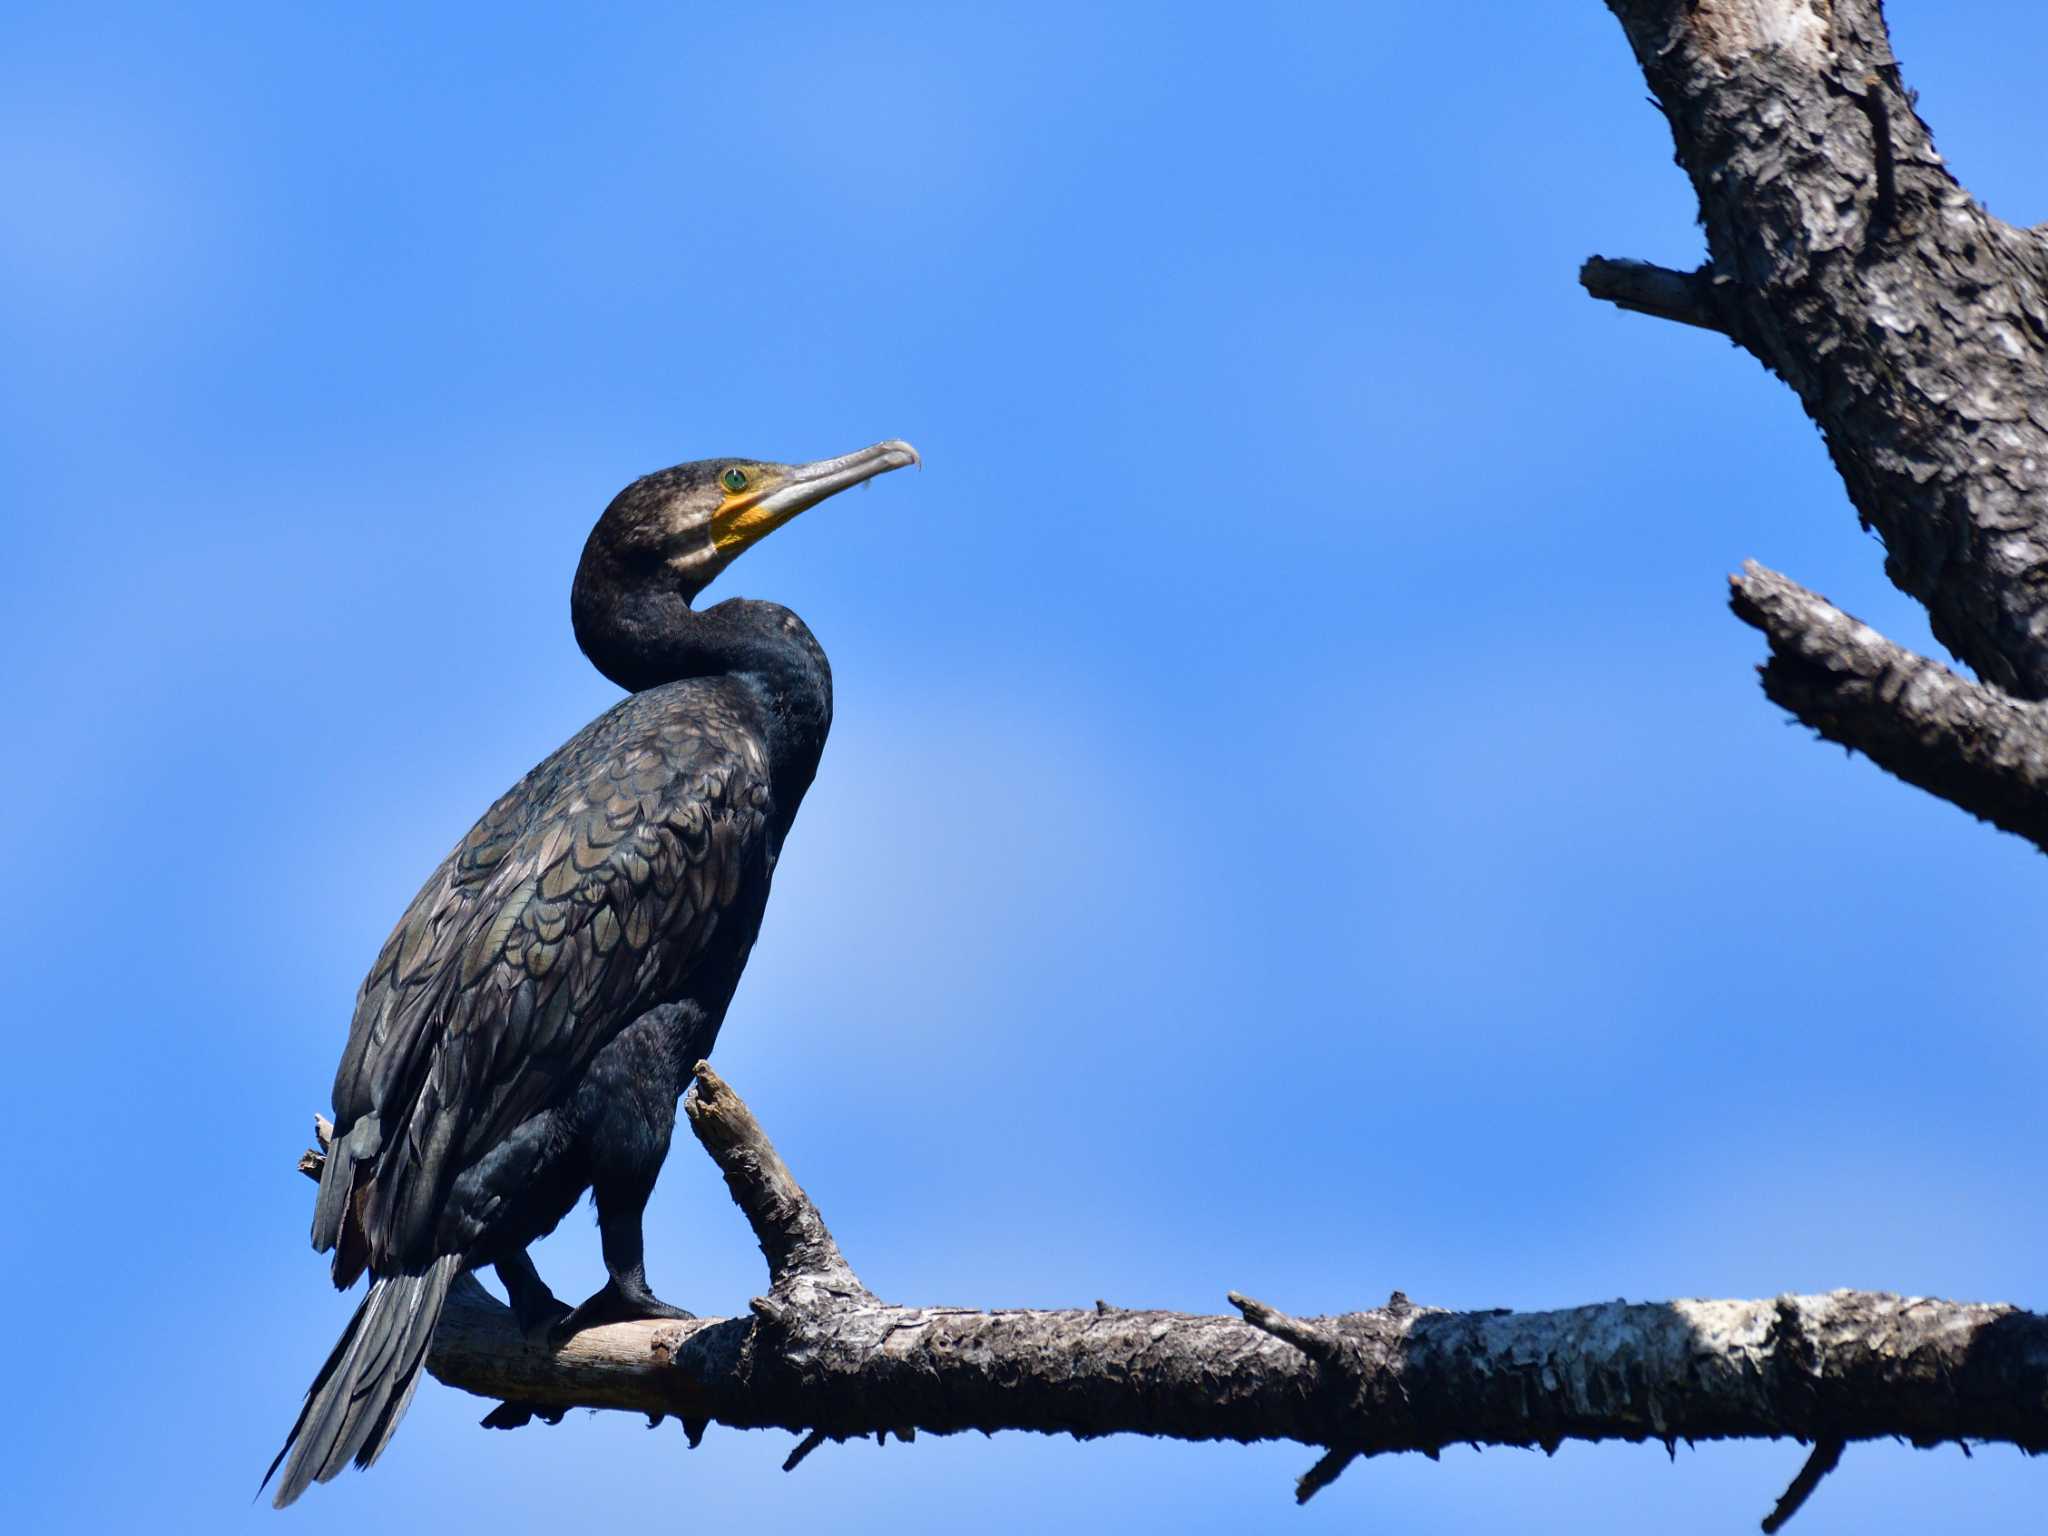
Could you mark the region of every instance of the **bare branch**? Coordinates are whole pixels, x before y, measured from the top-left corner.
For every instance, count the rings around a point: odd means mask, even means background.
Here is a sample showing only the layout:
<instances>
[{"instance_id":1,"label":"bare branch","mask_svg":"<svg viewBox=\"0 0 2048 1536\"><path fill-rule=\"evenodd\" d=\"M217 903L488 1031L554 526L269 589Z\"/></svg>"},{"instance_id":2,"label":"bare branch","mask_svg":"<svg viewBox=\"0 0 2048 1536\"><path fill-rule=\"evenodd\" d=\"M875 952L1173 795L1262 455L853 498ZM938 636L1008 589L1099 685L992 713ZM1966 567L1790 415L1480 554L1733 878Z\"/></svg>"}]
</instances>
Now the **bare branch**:
<instances>
[{"instance_id":1,"label":"bare branch","mask_svg":"<svg viewBox=\"0 0 2048 1536\"><path fill-rule=\"evenodd\" d=\"M785 1473L792 1472L816 1449L823 1444L828 1437L821 1431L813 1431L801 1440L784 1461L782 1469Z\"/></svg>"},{"instance_id":2,"label":"bare branch","mask_svg":"<svg viewBox=\"0 0 2048 1536\"><path fill-rule=\"evenodd\" d=\"M1352 1447L1336 1447L1328 1451L1297 1482L1295 1495L1297 1504L1304 1504L1333 1483L1362 1454Z\"/></svg>"},{"instance_id":3,"label":"bare branch","mask_svg":"<svg viewBox=\"0 0 2048 1536\"><path fill-rule=\"evenodd\" d=\"M1341 1340L1323 1328L1278 1311L1266 1304L1233 1291L1227 1294L1227 1298L1251 1325L1289 1344L1319 1364L1335 1365L1341 1363L1343 1348Z\"/></svg>"},{"instance_id":4,"label":"bare branch","mask_svg":"<svg viewBox=\"0 0 2048 1536\"><path fill-rule=\"evenodd\" d=\"M742 1099L702 1060L693 1067L696 1080L683 1106L693 1130L725 1177L730 1192L755 1233L769 1266L771 1286L777 1294L812 1286L835 1296L865 1297L869 1294L848 1265L815 1206L797 1182Z\"/></svg>"},{"instance_id":5,"label":"bare branch","mask_svg":"<svg viewBox=\"0 0 2048 1536\"><path fill-rule=\"evenodd\" d=\"M1359 1366L1357 1385L1330 1394L1315 1362L1236 1319L1155 1312L996 1311L855 1304L806 1333L807 1359L782 1360L751 1318L629 1323L588 1330L553 1352L527 1344L507 1311L472 1283L452 1294L428 1364L441 1381L488 1397L564 1407L608 1408L836 1436L1014 1429L1090 1437L1123 1431L1190 1439L1284 1439L1365 1453L1436 1449L1455 1442L1544 1447L1564 1440L1816 1437L1832 1428L1845 1439L1898 1436L1922 1444L1967 1438L2048 1449L2048 1320L2015 1309L1853 1292L1752 1301L1603 1304L1553 1313L1368 1312L1314 1320L1346 1342ZM1817 1362L1801 1341L1827 1340Z\"/></svg>"},{"instance_id":6,"label":"bare branch","mask_svg":"<svg viewBox=\"0 0 2048 1536\"><path fill-rule=\"evenodd\" d=\"M1759 1524L1766 1536L1774 1536L1799 1510L1824 1478L1836 1468L1845 1449L1846 1442L1838 1437L1827 1437L1816 1442L1809 1457L1770 1513Z\"/></svg>"},{"instance_id":7,"label":"bare branch","mask_svg":"<svg viewBox=\"0 0 2048 1536\"><path fill-rule=\"evenodd\" d=\"M1792 580L1751 561L1731 582L1731 606L1738 616L1766 634L1773 656L1760 671L1767 696L1829 739L1864 753L1897 776L2048 850L2048 708L1959 677L1935 661L1907 651Z\"/></svg>"},{"instance_id":8,"label":"bare branch","mask_svg":"<svg viewBox=\"0 0 2048 1536\"><path fill-rule=\"evenodd\" d=\"M1359 1457L1463 1442L1553 1448L1563 1440L1795 1437L1823 1442L1896 1435L1920 1444L1969 1439L2048 1449L2048 1320L2013 1308L1847 1292L1759 1301L1610 1302L1552 1313L1450 1312L1416 1306L1397 1291L1383 1309L1303 1319L1232 1293L1246 1319L1112 1308L992 1311L888 1305L858 1285L818 1215L741 1099L703 1066L689 1122L720 1165L778 1274L778 1287L740 1318L634 1322L587 1329L555 1348L525 1338L509 1311L466 1274L453 1287L427 1362L441 1382L503 1402L484 1422L511 1429L582 1406L680 1417L693 1446L712 1419L739 1428L779 1427L803 1435L790 1466L826 1440L1011 1429L1091 1437L1125 1431L1194 1440L1288 1439L1326 1451L1296 1487L1305 1501Z\"/></svg>"},{"instance_id":9,"label":"bare branch","mask_svg":"<svg viewBox=\"0 0 2048 1536\"><path fill-rule=\"evenodd\" d=\"M703 1068L689 1121L721 1167L778 1273L778 1287L741 1318L627 1323L588 1329L554 1349L525 1339L508 1311L466 1275L453 1289L428 1364L442 1382L519 1406L502 1426L580 1406L679 1416L695 1441L712 1419L737 1427L780 1427L812 1438L1019 1429L1086 1437L1130 1431L1186 1439L1289 1439L1329 1451L1301 1483L1298 1496L1313 1495L1357 1456L1470 1443L1553 1447L1564 1439L1900 1436L1921 1444L1966 1438L2048 1448L2048 1321L2016 1309L1849 1292L1751 1302L1608 1303L1549 1313L1453 1313L1416 1306L1398 1292L1383 1309L1306 1320L1233 1295L1249 1321L1112 1307L1000 1311L888 1305L857 1285L820 1218L741 1099Z\"/></svg>"},{"instance_id":10,"label":"bare branch","mask_svg":"<svg viewBox=\"0 0 2048 1536\"><path fill-rule=\"evenodd\" d=\"M1949 174L1899 74L1878 0L1746 0L1741 6L1677 0L1608 0L1671 127L1679 159L1695 186L1708 243L1712 314L1730 334L1791 385L1824 437L1861 517L1884 537L1890 579L1927 606L1936 636L1989 683L2025 698L2048 698L2048 263L2041 236L1991 217ZM1609 274L1605 281L1646 299L1640 307L1691 323L1682 275Z\"/></svg>"},{"instance_id":11,"label":"bare branch","mask_svg":"<svg viewBox=\"0 0 2048 1536\"><path fill-rule=\"evenodd\" d=\"M1328 1375L1324 1390L1347 1389L1355 1396L1361 1384L1347 1357L1344 1340L1324 1327L1281 1312L1264 1303L1232 1291L1227 1298L1251 1325L1297 1349ZM1362 1452L1357 1446L1333 1445L1296 1483L1296 1503L1305 1504L1319 1492L1334 1483Z\"/></svg>"},{"instance_id":12,"label":"bare branch","mask_svg":"<svg viewBox=\"0 0 2048 1536\"><path fill-rule=\"evenodd\" d=\"M1582 265L1578 279L1589 295L1628 310L1727 335L1727 324L1717 313L1713 302L1712 277L1708 271L1682 272L1641 261L1594 256Z\"/></svg>"}]
</instances>

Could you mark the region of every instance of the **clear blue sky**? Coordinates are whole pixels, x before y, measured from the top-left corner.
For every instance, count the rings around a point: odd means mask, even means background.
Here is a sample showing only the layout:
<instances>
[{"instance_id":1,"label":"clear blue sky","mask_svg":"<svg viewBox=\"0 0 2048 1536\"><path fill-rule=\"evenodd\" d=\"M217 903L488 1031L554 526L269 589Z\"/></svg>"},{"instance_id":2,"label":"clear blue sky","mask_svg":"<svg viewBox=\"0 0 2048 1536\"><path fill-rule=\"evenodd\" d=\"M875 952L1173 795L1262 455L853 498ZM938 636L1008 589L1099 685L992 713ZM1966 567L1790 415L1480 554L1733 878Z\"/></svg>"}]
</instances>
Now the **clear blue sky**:
<instances>
[{"instance_id":1,"label":"clear blue sky","mask_svg":"<svg viewBox=\"0 0 2048 1536\"><path fill-rule=\"evenodd\" d=\"M1852 1286L2048 1304L2040 961L2048 888L2040 856L1789 727L1753 684L1759 641L1724 612L1724 573L1757 555L1911 643L1927 644L1789 394L1725 342L1595 306L1574 285L1587 253L1695 260L1691 197L1616 26L1596 1L1461 6L838 5L512 9L18 4L0 26L0 499L6 520L0 934L11 991L0 1242L11 1387L0 1404L10 1523L20 1530L601 1529L1532 1531L1747 1531L1799 1462L1797 1447L1573 1447L1377 1462L1296 1512L1303 1448L970 1438L827 1448L784 1477L789 1437L714 1429L701 1451L619 1415L497 1436L473 1428L486 1404L428 1384L386 1460L276 1516L249 1496L348 1309L305 1242L309 1190L290 1165L326 1095L355 985L406 898L488 800L615 696L572 646L566 586L589 522L627 478L698 455L811 458L902 434L929 465L831 505L746 557L717 588L789 602L827 643L839 680L839 719L719 1053L875 1288L903 1301L1220 1309L1230 1287L1309 1313L1381 1301L1515 1307ZM2000 214L2043 216L2048 16L2032 5L1897 3L1899 49L1951 163ZM1856 1447L1799 1522L1805 1534L2037 1530L2048 1471L2013 1454ZM760 1261L708 1162L683 1145L649 1218L655 1283L705 1313L743 1308ZM595 1234L579 1215L538 1256L564 1295L597 1283Z\"/></svg>"}]
</instances>

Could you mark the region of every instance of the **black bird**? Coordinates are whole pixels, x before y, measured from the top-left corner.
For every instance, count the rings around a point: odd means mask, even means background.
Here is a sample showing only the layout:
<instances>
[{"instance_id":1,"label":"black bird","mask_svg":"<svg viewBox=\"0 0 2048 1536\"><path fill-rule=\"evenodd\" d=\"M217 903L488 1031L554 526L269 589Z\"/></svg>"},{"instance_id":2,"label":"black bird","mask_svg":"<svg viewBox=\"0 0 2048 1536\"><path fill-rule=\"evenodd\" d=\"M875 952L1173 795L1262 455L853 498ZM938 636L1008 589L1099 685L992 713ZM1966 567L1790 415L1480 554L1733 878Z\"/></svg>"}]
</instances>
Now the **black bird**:
<instances>
[{"instance_id":1,"label":"black bird","mask_svg":"<svg viewBox=\"0 0 2048 1536\"><path fill-rule=\"evenodd\" d=\"M600 1321L689 1315L654 1298L643 1273L641 1222L693 1063L709 1052L758 932L779 851L818 764L833 708L825 652L794 612L738 598L696 612L691 600L746 547L832 493L919 460L909 443L894 441L802 467L729 458L689 463L636 480L610 503L588 539L571 592L575 637L590 661L632 695L583 729L496 802L428 880L384 945L361 988L334 1088L334 1127L311 1232L343 1289L368 1270L373 1284L315 1380L267 1479L286 1463L275 1504L380 1455L412 1398L449 1285L464 1268L495 1264L523 1328L561 1334ZM524 1251L559 1222L587 1187L595 1194L608 1283L566 1316Z\"/></svg>"}]
</instances>

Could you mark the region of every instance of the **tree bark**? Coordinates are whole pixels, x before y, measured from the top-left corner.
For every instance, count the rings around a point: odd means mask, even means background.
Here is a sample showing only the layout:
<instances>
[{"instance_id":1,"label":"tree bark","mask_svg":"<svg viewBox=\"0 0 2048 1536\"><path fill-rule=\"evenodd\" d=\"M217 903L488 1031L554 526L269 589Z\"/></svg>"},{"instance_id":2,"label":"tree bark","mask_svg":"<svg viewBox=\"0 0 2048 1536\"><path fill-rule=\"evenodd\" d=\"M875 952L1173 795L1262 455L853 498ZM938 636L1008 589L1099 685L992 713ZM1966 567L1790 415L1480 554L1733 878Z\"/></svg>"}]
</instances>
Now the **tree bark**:
<instances>
[{"instance_id":1,"label":"tree bark","mask_svg":"<svg viewBox=\"0 0 2048 1536\"><path fill-rule=\"evenodd\" d=\"M1986 685L1966 681L1938 663L1907 651L1796 583L1751 561L1731 583L1731 606L1737 615L1766 634L1773 656L1760 672L1766 695L1832 739L1861 751L1899 777L1962 807L1980 818L2048 849L2048 711Z\"/></svg>"},{"instance_id":2,"label":"tree bark","mask_svg":"<svg viewBox=\"0 0 2048 1536\"><path fill-rule=\"evenodd\" d=\"M1935 635L1997 692L1962 733L1915 718L1911 702L1867 690L1868 648L1837 649L1847 631L1815 609L1808 627L1792 603L1773 606L1766 692L1825 736L1867 753L1900 776L2042 845L2041 812L2012 806L2012 764L2035 753L2042 717L2005 706L2048 698L2048 249L2040 235L1990 216L1947 171L1901 77L1878 0L1608 0L1666 117L1698 198L1709 258L1695 274L1594 258L1580 274L1588 291L1626 308L1723 331L1790 384L1821 431L1861 519L1884 539L1888 576L1927 607ZM1764 610L1737 597L1737 613L1755 623ZM1757 570L1744 583L1784 580Z\"/></svg>"},{"instance_id":3,"label":"tree bark","mask_svg":"<svg viewBox=\"0 0 2048 1536\"><path fill-rule=\"evenodd\" d=\"M694 1445L709 1422L805 1433L792 1464L822 1440L1012 1429L1090 1437L1125 1432L1198 1440L1288 1439L1327 1449L1297 1493L1306 1498L1360 1454L1437 1450L1454 1442L1554 1448L1565 1439L1681 1440L1790 1436L1827 1446L1869 1437L2010 1442L2030 1451L2048 1448L2048 1320L2013 1308L1850 1292L1749 1301L1607 1302L1555 1312L1453 1312L1414 1305L1398 1293L1383 1308L1304 1320L1233 1294L1237 1318L1111 1308L994 1311L890 1304L867 1291L741 1099L703 1064L686 1115L753 1228L769 1264L770 1286L745 1318L627 1323L585 1330L557 1349L527 1341L506 1309L466 1276L449 1299L427 1364L441 1382L503 1402L484 1422L506 1429L582 1406L678 1416Z\"/></svg>"}]
</instances>

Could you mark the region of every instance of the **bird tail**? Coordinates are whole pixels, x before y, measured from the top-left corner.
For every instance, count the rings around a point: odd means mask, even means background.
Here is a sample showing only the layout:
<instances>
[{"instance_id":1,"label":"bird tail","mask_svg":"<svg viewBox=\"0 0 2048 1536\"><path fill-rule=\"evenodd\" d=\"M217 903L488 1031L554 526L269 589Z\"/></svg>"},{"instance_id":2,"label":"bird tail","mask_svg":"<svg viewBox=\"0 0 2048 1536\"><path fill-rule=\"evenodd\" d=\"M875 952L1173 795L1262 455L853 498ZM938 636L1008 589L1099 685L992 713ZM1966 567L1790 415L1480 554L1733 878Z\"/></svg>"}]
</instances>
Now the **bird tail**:
<instances>
[{"instance_id":1,"label":"bird tail","mask_svg":"<svg viewBox=\"0 0 2048 1536\"><path fill-rule=\"evenodd\" d=\"M312 1244L317 1251L335 1250L333 1270L336 1286L345 1290L362 1274L370 1259L370 1248L358 1206L356 1182L357 1166L372 1161L382 1148L381 1121L374 1112L360 1115L343 1134L338 1128L329 1142L321 1173L312 1226Z\"/></svg>"},{"instance_id":2,"label":"bird tail","mask_svg":"<svg viewBox=\"0 0 2048 1536\"><path fill-rule=\"evenodd\" d=\"M425 1363L428 1347L451 1285L463 1265L459 1254L440 1257L425 1271L377 1277L308 1391L303 1409L263 1481L263 1487L286 1464L273 1504L280 1509L292 1503L315 1481L330 1481L352 1459L367 1468L385 1448L409 1405Z\"/></svg>"}]
</instances>

